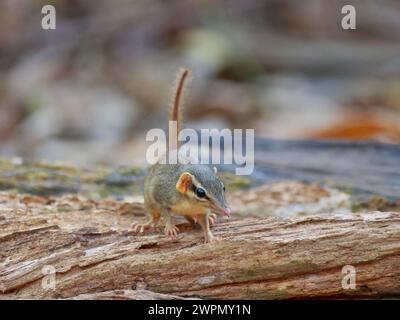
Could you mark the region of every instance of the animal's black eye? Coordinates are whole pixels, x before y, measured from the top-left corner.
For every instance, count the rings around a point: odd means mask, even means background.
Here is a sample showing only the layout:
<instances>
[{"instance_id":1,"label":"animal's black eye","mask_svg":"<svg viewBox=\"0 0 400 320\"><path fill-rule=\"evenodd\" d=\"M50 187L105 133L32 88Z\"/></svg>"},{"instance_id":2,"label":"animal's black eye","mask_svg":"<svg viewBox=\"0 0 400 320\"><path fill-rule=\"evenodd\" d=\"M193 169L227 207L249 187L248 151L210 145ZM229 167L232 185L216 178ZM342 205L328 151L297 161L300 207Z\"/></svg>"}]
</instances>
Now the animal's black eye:
<instances>
[{"instance_id":1,"label":"animal's black eye","mask_svg":"<svg viewBox=\"0 0 400 320\"><path fill-rule=\"evenodd\" d=\"M223 190L225 193L226 189L225 186L223 186Z\"/></svg>"},{"instance_id":2,"label":"animal's black eye","mask_svg":"<svg viewBox=\"0 0 400 320\"><path fill-rule=\"evenodd\" d=\"M206 193L204 189L199 187L195 190L197 196L200 198L204 198L206 195Z\"/></svg>"}]
</instances>

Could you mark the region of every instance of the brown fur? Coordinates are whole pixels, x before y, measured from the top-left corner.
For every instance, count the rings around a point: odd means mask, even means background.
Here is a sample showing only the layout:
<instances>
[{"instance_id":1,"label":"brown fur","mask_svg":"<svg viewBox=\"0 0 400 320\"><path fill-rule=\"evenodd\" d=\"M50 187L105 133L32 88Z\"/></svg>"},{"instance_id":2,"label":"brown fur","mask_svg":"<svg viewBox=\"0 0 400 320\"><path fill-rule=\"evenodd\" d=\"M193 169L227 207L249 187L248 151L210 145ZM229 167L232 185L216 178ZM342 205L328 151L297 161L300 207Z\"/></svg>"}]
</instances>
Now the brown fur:
<instances>
[{"instance_id":1,"label":"brown fur","mask_svg":"<svg viewBox=\"0 0 400 320\"><path fill-rule=\"evenodd\" d=\"M205 242L211 241L213 236L209 228L209 217L212 212L220 213L226 207L223 186L214 169L207 165L193 164L165 164L157 163L150 168L144 184L144 199L145 209L149 217L148 223L140 224L135 224L135 230L143 230L147 227L157 225L161 217L164 219L165 230L166 234L176 236L177 229L172 222L171 218L171 214L176 214L184 216L192 223L196 220L202 227L204 232ZM170 120L177 121L179 129L181 124L182 97L186 81L189 74L189 69L182 69L179 76L177 86L172 105ZM179 131L173 136L170 135L169 146L170 151L172 140L173 148L178 146L178 138ZM207 197L201 198L196 195L196 188L201 188L205 190Z\"/></svg>"},{"instance_id":2,"label":"brown fur","mask_svg":"<svg viewBox=\"0 0 400 320\"><path fill-rule=\"evenodd\" d=\"M182 113L184 93L186 86L187 81L190 71L186 68L182 68L178 75L176 87L174 97L171 104L170 111L170 121L175 121L177 125L177 130L176 132L169 130L169 150L179 149L180 144L178 140L178 136L181 129L182 121Z\"/></svg>"}]
</instances>

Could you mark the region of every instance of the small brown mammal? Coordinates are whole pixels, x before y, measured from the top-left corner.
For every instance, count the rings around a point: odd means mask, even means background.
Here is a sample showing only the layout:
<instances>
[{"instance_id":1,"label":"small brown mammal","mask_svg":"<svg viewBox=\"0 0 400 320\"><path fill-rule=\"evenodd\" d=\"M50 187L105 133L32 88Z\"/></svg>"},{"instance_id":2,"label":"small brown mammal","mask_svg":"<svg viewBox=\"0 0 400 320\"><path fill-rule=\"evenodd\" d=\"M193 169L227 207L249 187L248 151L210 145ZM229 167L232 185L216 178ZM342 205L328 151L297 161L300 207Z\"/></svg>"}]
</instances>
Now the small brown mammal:
<instances>
[{"instance_id":1,"label":"small brown mammal","mask_svg":"<svg viewBox=\"0 0 400 320\"><path fill-rule=\"evenodd\" d=\"M165 234L172 237L176 237L179 230L173 223L172 218L173 214L184 216L192 225L196 222L200 224L204 232L205 243L213 241L215 238L210 230L210 224L214 223L216 219L216 215L230 216L230 210L225 201L225 189L224 185L217 175L216 168L202 164L166 164L156 163L150 168L144 184L144 201L145 209L149 219L146 223L142 224L133 223L132 227L135 232L143 232L146 228L158 226L160 220L164 222ZM184 68L179 74L177 86L174 97L172 102L170 120L176 121L178 130L173 137L170 132L168 151L180 148L178 138L181 121L182 98L190 71Z\"/></svg>"}]
</instances>

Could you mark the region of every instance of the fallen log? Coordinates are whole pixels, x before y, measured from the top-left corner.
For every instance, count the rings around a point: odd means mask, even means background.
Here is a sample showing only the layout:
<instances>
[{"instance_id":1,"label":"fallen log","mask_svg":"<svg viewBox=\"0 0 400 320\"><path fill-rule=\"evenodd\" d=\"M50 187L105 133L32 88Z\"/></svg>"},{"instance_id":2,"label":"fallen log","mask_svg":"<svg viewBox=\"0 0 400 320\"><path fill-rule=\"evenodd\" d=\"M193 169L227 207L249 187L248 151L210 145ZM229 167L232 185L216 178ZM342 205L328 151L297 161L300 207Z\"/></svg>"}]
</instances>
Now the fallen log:
<instances>
[{"instance_id":1,"label":"fallen log","mask_svg":"<svg viewBox=\"0 0 400 320\"><path fill-rule=\"evenodd\" d=\"M139 289L137 290L114 290L96 293L84 294L76 296L69 299L74 300L182 300L183 298L176 296L172 295L155 293L147 290Z\"/></svg>"},{"instance_id":2,"label":"fallen log","mask_svg":"<svg viewBox=\"0 0 400 320\"><path fill-rule=\"evenodd\" d=\"M19 196L14 194L15 202L0 202L0 299L40 298L86 298L111 299L139 297L144 290L173 298L260 299L345 298L369 298L400 297L400 213L388 212L376 212L340 215L319 215L289 218L275 217L241 219L217 223L214 228L214 234L223 240L209 244L203 244L201 231L183 223L178 225L181 231L178 239L172 240L157 232L137 236L127 228L128 221L134 219L110 210L115 207L104 205L100 211L83 206L76 212L64 212L56 214L46 211L46 201L39 197L35 198L35 210L19 205ZM346 275L342 273L343 267L349 265L355 268L355 289L344 289L342 282ZM119 221L126 219L126 224L104 219L105 214ZM55 286L47 285L53 276ZM72 221L78 211L79 221ZM141 212L135 218L142 219ZM53 269L55 274L48 273Z\"/></svg>"}]
</instances>

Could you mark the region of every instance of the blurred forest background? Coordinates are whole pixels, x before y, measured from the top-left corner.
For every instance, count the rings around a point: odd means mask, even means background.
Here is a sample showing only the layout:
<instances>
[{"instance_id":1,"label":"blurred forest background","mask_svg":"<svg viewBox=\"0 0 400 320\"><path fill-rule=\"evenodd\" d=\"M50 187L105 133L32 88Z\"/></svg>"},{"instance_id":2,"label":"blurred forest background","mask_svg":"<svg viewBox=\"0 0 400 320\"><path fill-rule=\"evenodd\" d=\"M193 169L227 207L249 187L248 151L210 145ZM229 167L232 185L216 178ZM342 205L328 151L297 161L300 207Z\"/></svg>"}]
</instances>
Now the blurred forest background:
<instances>
[{"instance_id":1,"label":"blurred forest background","mask_svg":"<svg viewBox=\"0 0 400 320\"><path fill-rule=\"evenodd\" d=\"M194 70L194 76L185 110L186 126L196 128L254 128L257 136L284 139L329 139L370 140L391 143L400 143L400 2L396 0L303 0L229 0L225 1L81 0L36 1L32 0L1 0L0 5L0 156L17 157L75 164L101 163L106 164L129 164L145 162L145 133L153 127L165 128L169 102L176 72L182 64ZM57 9L57 30L42 30L41 25L41 7L52 3ZM341 7L346 4L354 4L357 14L357 30L341 29Z\"/></svg>"}]
</instances>

